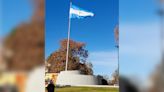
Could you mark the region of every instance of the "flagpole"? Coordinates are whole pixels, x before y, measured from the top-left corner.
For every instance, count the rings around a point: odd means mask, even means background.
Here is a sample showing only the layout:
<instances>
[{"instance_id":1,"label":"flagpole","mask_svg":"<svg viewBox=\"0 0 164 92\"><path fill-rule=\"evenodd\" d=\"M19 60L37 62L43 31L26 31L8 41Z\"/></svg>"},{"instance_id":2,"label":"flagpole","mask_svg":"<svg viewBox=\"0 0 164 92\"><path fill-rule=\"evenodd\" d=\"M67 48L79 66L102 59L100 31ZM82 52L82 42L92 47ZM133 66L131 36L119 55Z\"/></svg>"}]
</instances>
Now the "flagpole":
<instances>
[{"instance_id":1,"label":"flagpole","mask_svg":"<svg viewBox=\"0 0 164 92\"><path fill-rule=\"evenodd\" d=\"M70 37L70 33L71 29L70 31L71 27L71 23L70 14L70 9L72 5L72 4L71 0L70 1L69 13L68 22L68 35L67 42L67 46L66 59L65 71L69 70L68 69L68 61L69 55L69 51L70 43L69 45Z\"/></svg>"}]
</instances>

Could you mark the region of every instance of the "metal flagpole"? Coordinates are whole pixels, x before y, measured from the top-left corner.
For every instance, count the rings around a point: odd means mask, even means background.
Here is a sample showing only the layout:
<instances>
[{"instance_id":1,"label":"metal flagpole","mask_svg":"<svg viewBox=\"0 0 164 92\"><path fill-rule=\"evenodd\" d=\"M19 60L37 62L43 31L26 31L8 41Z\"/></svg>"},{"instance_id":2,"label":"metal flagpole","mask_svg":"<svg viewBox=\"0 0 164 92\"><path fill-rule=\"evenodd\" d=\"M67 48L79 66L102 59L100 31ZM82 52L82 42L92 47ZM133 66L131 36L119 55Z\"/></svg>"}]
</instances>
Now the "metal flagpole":
<instances>
[{"instance_id":1,"label":"metal flagpole","mask_svg":"<svg viewBox=\"0 0 164 92\"><path fill-rule=\"evenodd\" d=\"M71 24L70 13L70 9L72 5L72 4L71 0L70 1L69 13L68 22L68 35L67 42L67 46L66 59L65 71L69 70L68 69L68 64L69 52L69 48L70 44L69 46L70 34Z\"/></svg>"}]
</instances>

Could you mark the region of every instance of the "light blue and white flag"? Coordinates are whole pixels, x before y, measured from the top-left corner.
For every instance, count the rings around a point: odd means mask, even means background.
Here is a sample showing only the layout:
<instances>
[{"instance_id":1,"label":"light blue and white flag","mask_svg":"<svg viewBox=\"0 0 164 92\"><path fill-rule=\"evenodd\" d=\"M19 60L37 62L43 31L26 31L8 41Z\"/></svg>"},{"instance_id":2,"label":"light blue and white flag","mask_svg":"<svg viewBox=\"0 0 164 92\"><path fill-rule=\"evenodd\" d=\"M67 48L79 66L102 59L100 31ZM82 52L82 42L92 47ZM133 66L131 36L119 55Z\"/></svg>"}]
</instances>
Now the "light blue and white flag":
<instances>
[{"instance_id":1,"label":"light blue and white flag","mask_svg":"<svg viewBox=\"0 0 164 92\"><path fill-rule=\"evenodd\" d=\"M70 9L70 18L76 18L81 19L87 17L93 17L94 15L94 13L87 11L78 7L74 5L72 5Z\"/></svg>"}]
</instances>

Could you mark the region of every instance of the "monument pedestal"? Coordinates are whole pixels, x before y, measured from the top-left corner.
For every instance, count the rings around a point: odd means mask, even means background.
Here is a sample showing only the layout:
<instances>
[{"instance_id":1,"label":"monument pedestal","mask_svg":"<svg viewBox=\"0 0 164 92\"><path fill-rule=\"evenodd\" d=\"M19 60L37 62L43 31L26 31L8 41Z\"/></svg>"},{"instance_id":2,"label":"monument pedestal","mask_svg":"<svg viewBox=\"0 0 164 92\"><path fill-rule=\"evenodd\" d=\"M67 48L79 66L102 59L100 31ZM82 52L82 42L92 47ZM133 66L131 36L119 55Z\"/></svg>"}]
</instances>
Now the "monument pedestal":
<instances>
[{"instance_id":1,"label":"monument pedestal","mask_svg":"<svg viewBox=\"0 0 164 92\"><path fill-rule=\"evenodd\" d=\"M99 83L98 78L92 75L84 75L79 72L81 71L75 70L71 70L73 71L68 70L70 71L61 71L58 76L57 78L56 85L64 86L65 85L75 86L86 85L99 85Z\"/></svg>"}]
</instances>

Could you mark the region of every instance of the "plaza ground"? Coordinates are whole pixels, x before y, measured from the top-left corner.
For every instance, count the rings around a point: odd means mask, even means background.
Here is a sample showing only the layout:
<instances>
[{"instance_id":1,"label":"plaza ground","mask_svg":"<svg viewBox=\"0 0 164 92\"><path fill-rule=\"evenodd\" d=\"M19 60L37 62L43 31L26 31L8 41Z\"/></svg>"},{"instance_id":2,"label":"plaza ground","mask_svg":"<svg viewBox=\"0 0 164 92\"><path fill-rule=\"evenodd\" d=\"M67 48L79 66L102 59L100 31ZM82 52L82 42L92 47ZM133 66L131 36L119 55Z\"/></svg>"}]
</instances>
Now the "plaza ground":
<instances>
[{"instance_id":1,"label":"plaza ground","mask_svg":"<svg viewBox=\"0 0 164 92\"><path fill-rule=\"evenodd\" d=\"M94 87L66 87L62 88L56 88L55 92L119 92L119 89L117 88L112 88L110 87L106 88L108 87L103 88L99 87L98 88Z\"/></svg>"}]
</instances>

